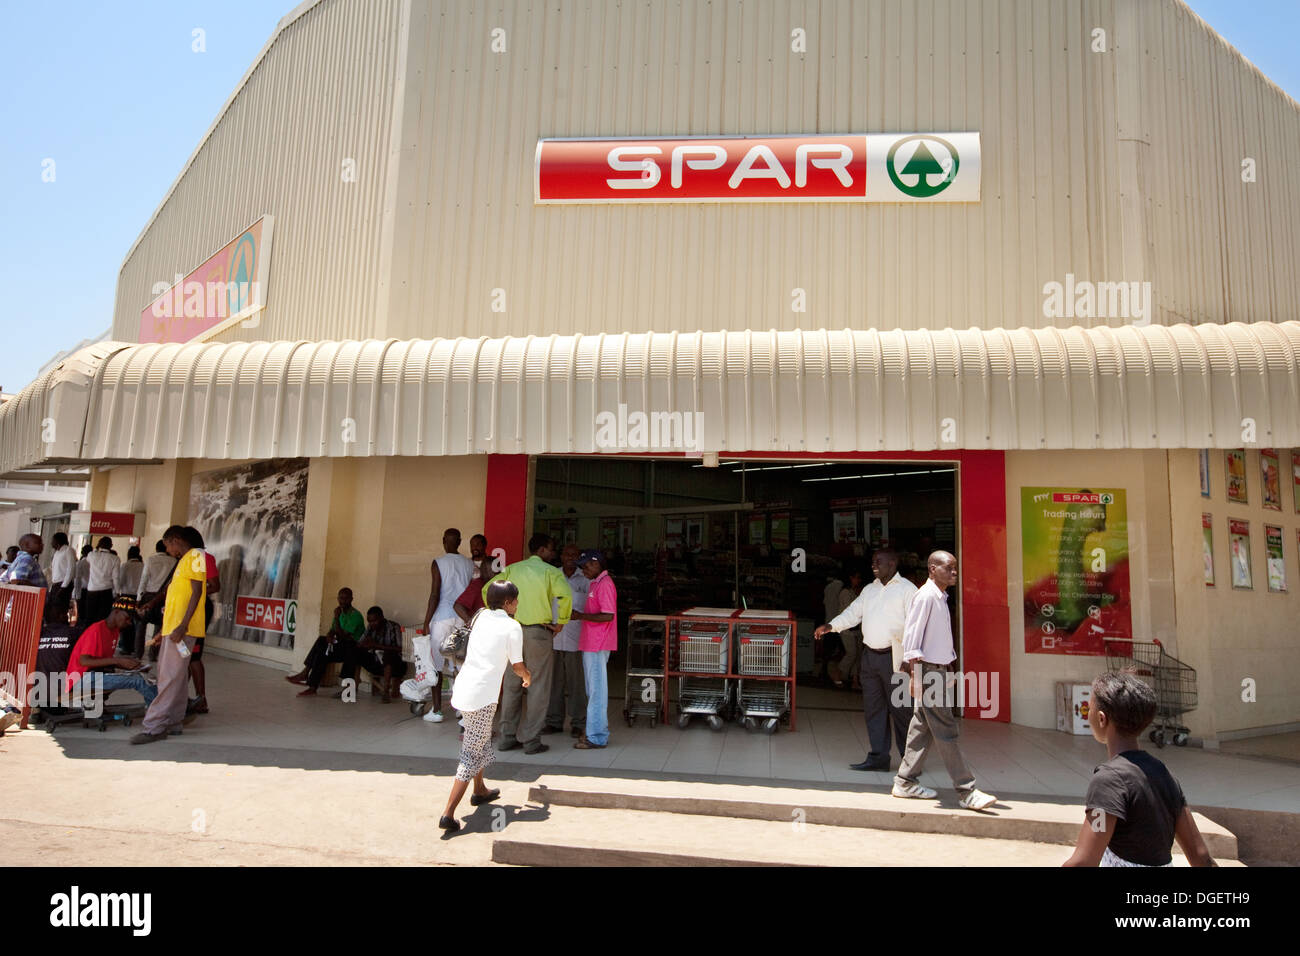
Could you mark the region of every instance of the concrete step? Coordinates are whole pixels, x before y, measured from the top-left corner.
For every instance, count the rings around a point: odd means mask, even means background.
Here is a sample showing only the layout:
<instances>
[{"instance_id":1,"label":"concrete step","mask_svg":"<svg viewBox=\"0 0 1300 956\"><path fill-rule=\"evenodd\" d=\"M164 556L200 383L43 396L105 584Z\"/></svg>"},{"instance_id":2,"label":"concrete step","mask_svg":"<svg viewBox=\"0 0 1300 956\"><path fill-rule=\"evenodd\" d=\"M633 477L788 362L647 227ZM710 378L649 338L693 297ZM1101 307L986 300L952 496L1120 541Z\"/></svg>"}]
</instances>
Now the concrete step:
<instances>
[{"instance_id":1,"label":"concrete step","mask_svg":"<svg viewBox=\"0 0 1300 956\"><path fill-rule=\"evenodd\" d=\"M1070 854L1068 847L1030 841L833 826L650 811L604 810L551 805L545 820L522 827L509 826L493 843L492 861L499 864L534 866L932 866L1059 866ZM1185 860L1176 854L1175 866L1186 866Z\"/></svg>"},{"instance_id":2,"label":"concrete step","mask_svg":"<svg viewBox=\"0 0 1300 956\"><path fill-rule=\"evenodd\" d=\"M787 827L796 819L810 825L1015 841L1060 846L1074 846L1083 818L1081 803L1045 798L1016 797L999 800L991 810L977 813L959 808L953 791L941 791L937 800L902 800L881 789L848 790L770 787L723 783L553 775L543 775L529 790L530 801L546 805L615 810L628 810L779 822ZM1237 838L1225 828L1200 814L1193 814L1209 850L1216 860L1238 860Z\"/></svg>"}]
</instances>

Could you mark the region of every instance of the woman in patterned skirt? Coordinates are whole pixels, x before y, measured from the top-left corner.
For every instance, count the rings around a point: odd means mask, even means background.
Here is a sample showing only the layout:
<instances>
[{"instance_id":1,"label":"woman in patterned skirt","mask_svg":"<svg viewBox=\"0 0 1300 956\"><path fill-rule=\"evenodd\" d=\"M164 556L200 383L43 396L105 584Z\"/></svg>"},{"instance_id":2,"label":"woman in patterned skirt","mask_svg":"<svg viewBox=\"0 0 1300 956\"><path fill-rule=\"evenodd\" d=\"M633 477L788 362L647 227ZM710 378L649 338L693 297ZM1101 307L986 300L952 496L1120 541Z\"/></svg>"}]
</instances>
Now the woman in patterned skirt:
<instances>
[{"instance_id":1,"label":"woman in patterned skirt","mask_svg":"<svg viewBox=\"0 0 1300 956\"><path fill-rule=\"evenodd\" d=\"M452 706L461 713L464 727L460 761L447 805L438 825L440 829L453 832L461 828L454 814L471 780L475 783L470 805L477 806L495 799L500 795L499 789L487 789L482 773L493 760L491 737L493 720L507 664L528 688L532 677L523 662L523 628L513 619L519 602L517 586L506 580L488 585L486 608L474 621L463 667L459 671L453 690Z\"/></svg>"}]
</instances>

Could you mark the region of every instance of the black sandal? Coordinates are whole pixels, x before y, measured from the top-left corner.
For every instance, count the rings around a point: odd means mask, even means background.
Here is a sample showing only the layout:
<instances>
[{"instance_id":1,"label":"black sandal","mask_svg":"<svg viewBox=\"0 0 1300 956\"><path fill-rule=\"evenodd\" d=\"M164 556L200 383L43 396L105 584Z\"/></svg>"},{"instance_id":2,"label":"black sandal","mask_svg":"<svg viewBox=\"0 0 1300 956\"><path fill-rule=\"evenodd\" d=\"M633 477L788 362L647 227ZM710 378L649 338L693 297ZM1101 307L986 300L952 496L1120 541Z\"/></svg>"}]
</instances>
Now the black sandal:
<instances>
[{"instance_id":1,"label":"black sandal","mask_svg":"<svg viewBox=\"0 0 1300 956\"><path fill-rule=\"evenodd\" d=\"M500 795L500 789L491 789L485 795L471 794L470 801L471 806L478 806L496 800Z\"/></svg>"}]
</instances>

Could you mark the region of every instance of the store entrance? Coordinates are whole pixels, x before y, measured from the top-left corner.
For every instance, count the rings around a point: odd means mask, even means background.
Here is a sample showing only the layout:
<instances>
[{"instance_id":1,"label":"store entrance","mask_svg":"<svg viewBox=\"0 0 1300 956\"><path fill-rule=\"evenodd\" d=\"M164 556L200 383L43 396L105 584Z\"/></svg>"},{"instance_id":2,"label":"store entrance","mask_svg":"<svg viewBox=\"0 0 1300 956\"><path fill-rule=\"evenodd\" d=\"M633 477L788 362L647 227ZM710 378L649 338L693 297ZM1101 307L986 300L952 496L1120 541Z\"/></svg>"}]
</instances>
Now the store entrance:
<instances>
[{"instance_id":1,"label":"store entrance","mask_svg":"<svg viewBox=\"0 0 1300 956\"><path fill-rule=\"evenodd\" d=\"M790 610L798 621L797 668L800 708L860 709L861 698L852 692L852 675L837 673L842 650L835 638L814 644L812 631L853 596L840 590L872 582L871 555L885 545L899 553L899 573L919 585L926 579L925 558L935 548L957 552L956 464L947 462L825 461L722 458L717 467L706 467L697 460L585 457L538 457L535 470L533 532L549 533L559 542L603 549L619 592L620 634L627 634L626 619L636 613L673 614L694 607ZM955 634L959 634L956 595L951 597ZM621 665L621 652L610 665Z\"/></svg>"}]
</instances>

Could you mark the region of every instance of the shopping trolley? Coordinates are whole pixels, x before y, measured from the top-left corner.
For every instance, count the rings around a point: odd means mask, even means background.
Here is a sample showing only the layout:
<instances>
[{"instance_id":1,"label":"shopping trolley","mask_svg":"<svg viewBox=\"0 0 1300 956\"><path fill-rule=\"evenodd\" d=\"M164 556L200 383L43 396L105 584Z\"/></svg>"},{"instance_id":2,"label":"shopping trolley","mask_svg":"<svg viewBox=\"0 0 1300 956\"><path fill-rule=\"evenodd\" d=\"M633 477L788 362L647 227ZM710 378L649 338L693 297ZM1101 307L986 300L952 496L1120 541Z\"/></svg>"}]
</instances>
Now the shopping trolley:
<instances>
[{"instance_id":1,"label":"shopping trolley","mask_svg":"<svg viewBox=\"0 0 1300 956\"><path fill-rule=\"evenodd\" d=\"M737 674L742 675L737 684L737 709L746 728L752 731L761 726L766 733L774 733L779 723L790 712L790 684L785 681L745 681L745 676L788 677L790 672L791 648L794 637L794 625L791 621L755 623L740 620L735 627L738 649Z\"/></svg>"},{"instance_id":2,"label":"shopping trolley","mask_svg":"<svg viewBox=\"0 0 1300 956\"><path fill-rule=\"evenodd\" d=\"M627 645L627 661L623 715L628 727L633 726L638 716L648 717L653 728L658 723L664 684L664 630L667 619L664 615L634 614L628 620Z\"/></svg>"},{"instance_id":3,"label":"shopping trolley","mask_svg":"<svg viewBox=\"0 0 1300 956\"><path fill-rule=\"evenodd\" d=\"M724 675L728 673L730 641L730 624L724 621L672 618L669 622L669 648L676 651L676 672L692 675L678 677L678 727L685 730L694 716L704 716L714 731L721 729L730 703L731 681L724 677L707 677L694 675Z\"/></svg>"},{"instance_id":4,"label":"shopping trolley","mask_svg":"<svg viewBox=\"0 0 1300 956\"><path fill-rule=\"evenodd\" d=\"M1177 746L1187 746L1190 729L1175 719L1197 708L1196 670L1166 652L1158 639L1146 643L1124 638L1110 638L1106 642L1107 667L1131 672L1152 686L1157 698L1156 718L1148 738L1162 749L1169 740Z\"/></svg>"}]
</instances>

